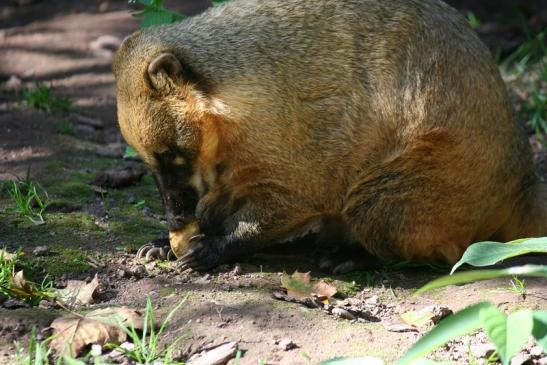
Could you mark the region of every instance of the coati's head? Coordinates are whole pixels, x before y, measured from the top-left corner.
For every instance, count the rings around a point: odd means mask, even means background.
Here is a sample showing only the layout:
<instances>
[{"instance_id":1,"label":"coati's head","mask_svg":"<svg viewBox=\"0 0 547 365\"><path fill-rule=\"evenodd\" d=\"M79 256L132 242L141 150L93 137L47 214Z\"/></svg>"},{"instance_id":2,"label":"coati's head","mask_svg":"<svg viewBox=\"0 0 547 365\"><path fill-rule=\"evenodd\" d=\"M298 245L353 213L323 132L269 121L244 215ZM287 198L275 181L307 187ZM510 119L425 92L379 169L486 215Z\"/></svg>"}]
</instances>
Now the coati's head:
<instances>
[{"instance_id":1,"label":"coati's head","mask_svg":"<svg viewBox=\"0 0 547 365\"><path fill-rule=\"evenodd\" d=\"M151 170L155 178L166 210L169 230L173 231L178 230L194 219L194 211L199 196L205 193L211 181L205 181L203 177L206 171L215 167L218 147L218 134L215 126L213 113L209 113L208 100L202 87L198 86L199 82L172 48L145 33L138 32L124 40L116 55L113 65L113 70L116 78L118 119L121 131L127 143L133 147Z\"/></svg>"}]
</instances>

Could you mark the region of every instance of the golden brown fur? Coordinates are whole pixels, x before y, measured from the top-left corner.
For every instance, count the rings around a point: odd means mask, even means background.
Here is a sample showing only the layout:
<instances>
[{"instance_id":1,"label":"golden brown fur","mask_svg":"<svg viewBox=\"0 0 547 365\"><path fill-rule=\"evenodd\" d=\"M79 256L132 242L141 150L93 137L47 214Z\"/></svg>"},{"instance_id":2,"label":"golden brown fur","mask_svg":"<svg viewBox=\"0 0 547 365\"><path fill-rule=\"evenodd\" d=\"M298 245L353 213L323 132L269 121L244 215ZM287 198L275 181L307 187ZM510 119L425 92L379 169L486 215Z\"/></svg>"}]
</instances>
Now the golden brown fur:
<instances>
[{"instance_id":1,"label":"golden brown fur","mask_svg":"<svg viewBox=\"0 0 547 365\"><path fill-rule=\"evenodd\" d=\"M502 240L547 234L547 190L536 182L528 143L513 116L505 88L490 54L458 12L438 0L325 0L315 1L235 0L183 22L135 33L124 41L115 59L114 70L117 79L119 123L124 136L156 173L169 216L176 216L171 231L197 219L206 237L215 237L189 253L187 260L198 266L209 267L256 248L298 236L335 220L347 237L382 258L455 262L470 243L491 238ZM168 151L189 161L182 167L161 167L154 155ZM192 188L197 194L195 204L186 204L185 193L176 191ZM157 68L151 69L153 60L159 60Z\"/></svg>"}]
</instances>

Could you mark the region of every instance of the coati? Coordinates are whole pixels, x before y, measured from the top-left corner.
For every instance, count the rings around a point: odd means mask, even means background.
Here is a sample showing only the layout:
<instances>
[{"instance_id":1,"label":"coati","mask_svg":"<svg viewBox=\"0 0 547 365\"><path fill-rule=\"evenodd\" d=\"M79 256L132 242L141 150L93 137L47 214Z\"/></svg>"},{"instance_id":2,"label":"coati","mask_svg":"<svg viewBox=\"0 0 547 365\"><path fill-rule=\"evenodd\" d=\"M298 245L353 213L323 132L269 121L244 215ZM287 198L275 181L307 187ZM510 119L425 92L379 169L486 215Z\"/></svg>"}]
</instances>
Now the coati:
<instances>
[{"instance_id":1,"label":"coati","mask_svg":"<svg viewBox=\"0 0 547 365\"><path fill-rule=\"evenodd\" d=\"M336 230L336 238L358 243L380 259L456 262L470 242L490 239L503 241L547 234L547 189L536 179L529 145L511 110L504 84L489 52L458 12L439 0L234 0L179 23L138 31L124 40L112 64L116 79L119 126L125 139L140 155L154 175L166 210L171 247L181 263L196 269L207 269L254 251L317 230Z\"/></svg>"}]
</instances>

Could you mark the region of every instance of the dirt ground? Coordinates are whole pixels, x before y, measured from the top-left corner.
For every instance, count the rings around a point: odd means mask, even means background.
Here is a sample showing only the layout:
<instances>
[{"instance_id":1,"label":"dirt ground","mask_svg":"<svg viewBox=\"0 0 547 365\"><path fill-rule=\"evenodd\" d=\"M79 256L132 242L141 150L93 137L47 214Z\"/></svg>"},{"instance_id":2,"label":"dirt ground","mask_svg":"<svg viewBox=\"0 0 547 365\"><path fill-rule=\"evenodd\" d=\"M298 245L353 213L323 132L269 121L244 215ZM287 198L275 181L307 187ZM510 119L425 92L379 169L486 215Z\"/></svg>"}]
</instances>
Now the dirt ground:
<instances>
[{"instance_id":1,"label":"dirt ground","mask_svg":"<svg viewBox=\"0 0 547 365\"><path fill-rule=\"evenodd\" d=\"M187 294L187 302L169 324L163 342L169 343L181 335L185 336L177 351L182 358L219 343L237 340L243 353L241 364L311 364L337 356L379 356L391 365L426 331L393 332L400 314L432 305L445 306L454 311L482 300L489 300L505 310L522 308L547 309L547 281L538 279L526 279L526 296L513 292L509 280L496 280L443 289L418 297L411 296L413 290L447 271L422 267L386 266L335 277L319 271L316 258L323 253L302 243L289 246L282 252L264 252L234 265L227 265L206 274L180 272L174 263L155 262L144 265L134 260L134 249L163 234L165 229L159 198L151 176L147 174L135 184L124 188L96 189L89 184L106 169L123 167L142 168L140 162L122 159L123 142L117 127L114 82L110 67L114 45L138 27L138 21L131 17L125 1L38 1L23 5L12 4L0 6L0 181L29 176L48 192L50 203L45 215L46 225L34 225L11 211L12 204L4 188L0 193L0 245L12 251L20 249L38 266L33 274L38 280L46 274L61 288L70 279L90 280L96 272L101 282L93 307L123 305L142 309L150 296L160 319ZM348 304L366 309L371 318L357 321L339 318L322 310L275 299L271 293L279 288L282 272L296 271L311 271L312 277L333 282ZM62 314L60 309L13 307L0 303L0 364L15 363L14 339L25 343L33 326L47 327L52 319ZM24 106L20 101L21 90L46 81L58 96L70 98L74 106L69 114L48 113ZM463 364L470 362L467 341L474 357L484 356L487 341L483 333L479 333L456 341L434 355L435 359L447 359ZM493 49L499 47L507 54L524 39L514 26L497 26L478 30ZM530 1L532 12L527 19L530 24L544 26L546 9L540 1ZM494 19L493 9L478 8L476 14ZM195 12L207 4L195 0L185 10ZM454 1L466 14L472 2ZM545 162L545 151L536 145L538 160ZM525 355L530 362L539 364L542 356ZM297 346L289 349L282 340L291 340ZM546 262L538 257L530 257L525 262ZM45 253L35 249L46 245Z\"/></svg>"}]
</instances>

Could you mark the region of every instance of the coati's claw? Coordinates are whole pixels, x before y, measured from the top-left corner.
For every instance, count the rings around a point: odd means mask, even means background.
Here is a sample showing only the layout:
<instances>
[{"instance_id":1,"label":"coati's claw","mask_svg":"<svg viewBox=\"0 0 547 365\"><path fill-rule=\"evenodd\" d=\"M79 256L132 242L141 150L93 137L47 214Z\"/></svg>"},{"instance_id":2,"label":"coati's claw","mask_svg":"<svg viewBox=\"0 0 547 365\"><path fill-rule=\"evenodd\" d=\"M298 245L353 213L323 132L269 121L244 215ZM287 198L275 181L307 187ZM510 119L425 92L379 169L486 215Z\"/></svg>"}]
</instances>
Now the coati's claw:
<instances>
[{"instance_id":1,"label":"coati's claw","mask_svg":"<svg viewBox=\"0 0 547 365\"><path fill-rule=\"evenodd\" d=\"M165 260L166 258L165 250L161 247L154 247L150 249L146 253L145 257L145 261L148 262L152 261L155 259L161 259Z\"/></svg>"},{"instance_id":2,"label":"coati's claw","mask_svg":"<svg viewBox=\"0 0 547 365\"><path fill-rule=\"evenodd\" d=\"M207 270L221 263L222 241L212 238L207 238L204 234L194 236L190 239L191 247L187 250L185 254L178 259L181 265L191 269L200 271Z\"/></svg>"},{"instance_id":3,"label":"coati's claw","mask_svg":"<svg viewBox=\"0 0 547 365\"><path fill-rule=\"evenodd\" d=\"M172 261L178 260L177 259L177 258L172 249L169 249L167 255L167 260Z\"/></svg>"},{"instance_id":4,"label":"coati's claw","mask_svg":"<svg viewBox=\"0 0 547 365\"><path fill-rule=\"evenodd\" d=\"M164 260L174 256L171 251L169 247L161 244L164 243L164 240L156 240L151 243L146 244L139 248L135 256L138 261L144 259L145 262L149 262L158 259Z\"/></svg>"},{"instance_id":5,"label":"coati's claw","mask_svg":"<svg viewBox=\"0 0 547 365\"><path fill-rule=\"evenodd\" d=\"M206 236L203 234L197 234L199 235L195 235L190 238L189 243L198 242Z\"/></svg>"},{"instance_id":6,"label":"coati's claw","mask_svg":"<svg viewBox=\"0 0 547 365\"><path fill-rule=\"evenodd\" d=\"M135 257L136 257L137 260L141 260L152 247L153 249L154 245L149 243L140 247L137 252Z\"/></svg>"}]
</instances>

